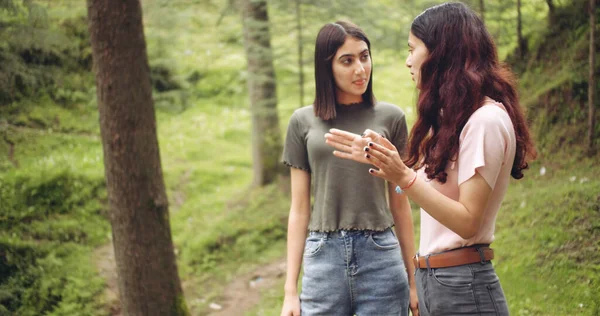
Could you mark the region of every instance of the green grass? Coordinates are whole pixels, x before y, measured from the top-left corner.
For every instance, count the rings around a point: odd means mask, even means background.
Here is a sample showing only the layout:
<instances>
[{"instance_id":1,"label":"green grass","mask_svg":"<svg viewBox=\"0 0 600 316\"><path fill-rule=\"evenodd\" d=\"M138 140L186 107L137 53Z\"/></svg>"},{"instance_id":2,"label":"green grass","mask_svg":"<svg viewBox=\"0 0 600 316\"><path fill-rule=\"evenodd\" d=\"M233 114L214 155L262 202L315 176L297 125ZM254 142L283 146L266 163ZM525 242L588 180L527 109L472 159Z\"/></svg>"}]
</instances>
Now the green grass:
<instances>
[{"instance_id":1,"label":"green grass","mask_svg":"<svg viewBox=\"0 0 600 316\"><path fill-rule=\"evenodd\" d=\"M599 311L597 303L600 296L600 281L598 277L600 257L600 199L600 167L594 160L584 160L572 165L550 160L543 160L533 165L530 176L521 181L513 181L501 210L498 221L495 248L498 254L496 265L511 308L511 313L517 315L563 315L572 314L574 310L579 315L598 315ZM548 172L543 176L538 173L543 165Z\"/></svg>"}]
</instances>

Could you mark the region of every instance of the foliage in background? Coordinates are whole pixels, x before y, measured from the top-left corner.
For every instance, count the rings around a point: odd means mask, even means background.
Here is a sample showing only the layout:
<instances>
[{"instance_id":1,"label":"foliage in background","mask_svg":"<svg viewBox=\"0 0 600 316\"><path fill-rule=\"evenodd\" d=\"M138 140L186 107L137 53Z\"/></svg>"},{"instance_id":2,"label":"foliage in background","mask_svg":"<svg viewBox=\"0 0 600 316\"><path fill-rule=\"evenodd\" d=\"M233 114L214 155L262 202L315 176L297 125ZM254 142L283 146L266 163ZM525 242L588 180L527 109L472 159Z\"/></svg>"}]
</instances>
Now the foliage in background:
<instances>
[{"instance_id":1,"label":"foliage in background","mask_svg":"<svg viewBox=\"0 0 600 316\"><path fill-rule=\"evenodd\" d=\"M4 0L0 5L0 72L0 107L27 97L33 97L48 94L55 102L64 103L80 102L88 99L89 80L82 81L69 75L74 72L88 72L91 68L91 55L85 17L74 17L57 20L51 19L45 6L39 2L20 0Z\"/></svg>"},{"instance_id":2,"label":"foliage in background","mask_svg":"<svg viewBox=\"0 0 600 316\"><path fill-rule=\"evenodd\" d=\"M102 178L91 179L63 168L38 173L30 172L0 176L0 315L72 315L76 312L88 315L101 315L105 309L98 298L104 289L104 282L98 275L89 255L89 250L104 243L107 224L102 215L101 200L105 198L104 183Z\"/></svg>"},{"instance_id":3,"label":"foliage in background","mask_svg":"<svg viewBox=\"0 0 600 316\"><path fill-rule=\"evenodd\" d=\"M16 311L23 315L109 314L101 292L104 286L92 261L94 248L109 241L109 226L103 214L104 197L102 159L93 79L85 56L89 56L84 3L69 0L27 1L44 12L30 13L44 17L33 23L23 0L0 0L0 87L9 86L7 72L31 79L31 85L0 106L0 286L0 315ZM165 180L171 205L173 237L188 305L196 315L204 313L229 280L284 255L286 221L289 203L285 181L261 190L248 191L251 175L250 123L240 14L229 0L143 0L144 15ZM580 161L578 124L585 110L587 26L583 0L557 0L554 22L547 28L547 9L543 1L523 1L523 30L530 53L520 62L516 56L516 0L486 1L486 24L520 78L521 99L528 108L542 156L526 174L526 179L512 185L498 224L498 267L513 315L567 314L598 315L600 307L592 305L599 292L597 254L600 247L598 223L598 163L593 160ZM311 102L314 93L312 62L315 36L322 24L346 17L362 26L373 41L374 87L378 99L400 105L412 120L414 116L415 92L404 65L409 22L426 7L441 2L432 0L327 2L302 0L305 84L305 104ZM269 1L280 117L284 123L299 105L297 49L293 2ZM282 285L266 291L266 298L251 315L278 315L281 302ZM39 36L16 30L38 31L42 20L49 27L40 34L56 33L38 43ZM42 48L24 50L41 55L28 62L20 54L27 45ZM14 144L14 158L19 164L18 169L7 157L11 147L5 138ZM61 60L61 64L46 65L39 60ZM26 34L23 44L11 34ZM34 190L37 198L26 202ZM549 172L538 176L542 166ZM468 1L476 9L479 1Z\"/></svg>"},{"instance_id":4,"label":"foliage in background","mask_svg":"<svg viewBox=\"0 0 600 316\"><path fill-rule=\"evenodd\" d=\"M589 18L587 7L589 0L573 0L569 5L557 5L553 16L546 19L547 26L544 31L530 36L528 52L522 59L516 53L508 57L520 79L521 102L528 110L538 148L545 155L555 154L563 150L565 146L574 147L585 142L587 114L589 35ZM600 127L596 125L596 139L600 138ZM596 64L595 71L596 76L600 75L600 66ZM596 80L596 91L600 90L600 85ZM596 10L596 16L600 16L600 10ZM596 48L596 56L600 49Z\"/></svg>"}]
</instances>

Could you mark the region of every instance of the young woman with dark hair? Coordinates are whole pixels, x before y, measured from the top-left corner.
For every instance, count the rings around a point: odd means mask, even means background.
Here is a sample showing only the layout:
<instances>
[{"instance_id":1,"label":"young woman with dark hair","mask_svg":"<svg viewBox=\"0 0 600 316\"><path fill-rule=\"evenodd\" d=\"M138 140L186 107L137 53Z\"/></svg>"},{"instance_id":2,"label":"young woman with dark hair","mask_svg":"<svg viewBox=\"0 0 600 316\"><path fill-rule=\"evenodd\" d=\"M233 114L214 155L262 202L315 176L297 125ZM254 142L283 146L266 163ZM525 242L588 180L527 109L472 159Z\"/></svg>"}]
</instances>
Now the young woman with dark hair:
<instances>
[{"instance_id":1,"label":"young woman with dark hair","mask_svg":"<svg viewBox=\"0 0 600 316\"><path fill-rule=\"evenodd\" d=\"M408 134L404 113L395 105L375 101L372 89L372 69L370 43L363 30L348 22L337 22L324 25L317 36L315 51L315 72L316 94L314 104L297 110L292 115L288 128L283 157L284 163L291 167L291 186L292 198L288 225L287 258L287 271L284 302L281 315L326 315L330 316L375 315L408 315L409 303L415 308L417 303L414 267L408 263L415 254L411 210L406 196L391 194L395 186L386 186L385 180L369 176L367 165L333 157L323 137L332 127L359 133L369 127L388 138L394 145L404 149ZM301 264L303 267L302 288L299 296L297 289ZM311 187L314 202L311 207Z\"/></svg>"},{"instance_id":2,"label":"young woman with dark hair","mask_svg":"<svg viewBox=\"0 0 600 316\"><path fill-rule=\"evenodd\" d=\"M495 221L511 176L516 179L521 179L528 160L535 159L536 153L518 99L513 74L499 63L495 44L480 18L463 3L445 3L427 9L413 20L408 40L409 54L406 63L419 91L417 106L418 116L408 141L408 158L403 161L397 149L404 149L384 139L374 142L375 132L368 130L365 134L370 140L347 131L333 130L325 136L328 143L336 149L334 156L360 161L366 160L375 167L367 172L396 184L398 195L407 196L421 207L421 228L419 254L414 258L420 315L508 315L506 299L492 264L493 251L489 246L494 239Z\"/></svg>"}]
</instances>

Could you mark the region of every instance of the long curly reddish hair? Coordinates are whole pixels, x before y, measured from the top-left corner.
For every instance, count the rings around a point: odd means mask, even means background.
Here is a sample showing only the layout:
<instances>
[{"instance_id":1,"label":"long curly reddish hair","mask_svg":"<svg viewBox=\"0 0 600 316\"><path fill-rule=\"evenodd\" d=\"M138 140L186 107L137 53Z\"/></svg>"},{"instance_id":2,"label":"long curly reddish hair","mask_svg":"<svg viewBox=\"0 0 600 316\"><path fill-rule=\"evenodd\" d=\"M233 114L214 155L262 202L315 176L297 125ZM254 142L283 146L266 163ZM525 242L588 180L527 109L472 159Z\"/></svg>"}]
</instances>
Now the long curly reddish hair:
<instances>
[{"instance_id":1,"label":"long curly reddish hair","mask_svg":"<svg viewBox=\"0 0 600 316\"><path fill-rule=\"evenodd\" d=\"M495 44L480 18L463 3L445 3L427 9L413 20L411 33L424 42L430 54L420 68L420 89L417 106L418 110L417 120L412 129L408 144L407 166L417 169L425 166L425 172L429 178L445 183L447 176L445 169L449 161L457 157L460 133L470 117L482 104L486 96L503 103L512 121L516 136L516 154L511 174L515 179L523 178L522 170L528 167L527 161L535 158L536 152L518 98L514 76L510 70L499 62Z\"/></svg>"}]
</instances>

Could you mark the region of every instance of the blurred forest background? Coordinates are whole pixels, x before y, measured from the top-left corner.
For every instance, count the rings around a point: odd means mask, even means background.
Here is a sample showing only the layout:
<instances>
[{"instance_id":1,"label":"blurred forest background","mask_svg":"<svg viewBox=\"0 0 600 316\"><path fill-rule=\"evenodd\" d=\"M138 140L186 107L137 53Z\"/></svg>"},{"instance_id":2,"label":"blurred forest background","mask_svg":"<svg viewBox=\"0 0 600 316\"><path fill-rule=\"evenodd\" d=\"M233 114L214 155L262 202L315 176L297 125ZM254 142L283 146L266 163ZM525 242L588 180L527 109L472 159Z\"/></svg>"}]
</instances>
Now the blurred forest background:
<instances>
[{"instance_id":1,"label":"blurred forest background","mask_svg":"<svg viewBox=\"0 0 600 316\"><path fill-rule=\"evenodd\" d=\"M289 181L283 168L276 166L288 119L295 109L311 103L314 96L313 57L315 35L324 23L346 18L363 27L372 43L374 90L378 99L399 105L414 122L416 91L404 64L407 54L407 39L411 21L422 10L441 1L422 0L364 1L270 0L259 5L268 8L269 53L255 60L251 49L253 25L242 21L254 12L235 0L141 0L162 169L169 202L170 224L179 276L185 297L180 315L279 315L283 294L285 244L289 197ZM0 315L121 315L106 185L87 6L84 0L0 0ZM498 44L500 56L518 75L521 100L531 125L540 155L521 180L512 182L497 221L495 264L513 315L600 315L600 162L597 149L600 128L590 120L588 97L598 90L598 48L590 49L590 31L598 22L598 9L591 20L589 0L465 0L482 18ZM261 105L276 113L258 130L256 111ZM262 75L270 76L271 85L257 86L252 79ZM273 65L273 73L255 73L263 61ZM419 215L414 206L415 227L418 233ZM597 61L590 72L590 51ZM267 88L268 103L260 100ZM596 149L590 146L589 139L596 139ZM140 264L154 259L141 257Z\"/></svg>"}]
</instances>

